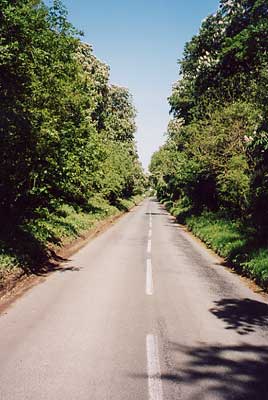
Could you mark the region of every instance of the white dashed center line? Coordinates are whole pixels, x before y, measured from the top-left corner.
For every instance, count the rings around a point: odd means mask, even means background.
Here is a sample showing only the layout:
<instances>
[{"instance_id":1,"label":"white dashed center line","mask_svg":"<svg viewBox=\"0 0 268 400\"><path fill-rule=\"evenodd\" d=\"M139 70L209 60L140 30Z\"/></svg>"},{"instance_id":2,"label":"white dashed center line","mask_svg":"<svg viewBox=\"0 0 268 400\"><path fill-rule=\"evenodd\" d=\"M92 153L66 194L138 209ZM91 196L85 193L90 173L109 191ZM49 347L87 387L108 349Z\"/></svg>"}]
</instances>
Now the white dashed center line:
<instances>
[{"instance_id":1,"label":"white dashed center line","mask_svg":"<svg viewBox=\"0 0 268 400\"><path fill-rule=\"evenodd\" d=\"M146 277L146 294L151 296L152 294L153 296L153 285L152 270L152 266L151 259L147 259Z\"/></svg>"},{"instance_id":2,"label":"white dashed center line","mask_svg":"<svg viewBox=\"0 0 268 400\"><path fill-rule=\"evenodd\" d=\"M151 296L152 294L153 296L153 286L152 267L151 252L152 242L151 237L152 239L152 219L151 210L149 213L150 218L149 221L149 222L148 242L147 243L147 256L148 254L146 269L146 294Z\"/></svg>"},{"instance_id":3,"label":"white dashed center line","mask_svg":"<svg viewBox=\"0 0 268 400\"><path fill-rule=\"evenodd\" d=\"M159 357L157 336L150 334L146 338L147 362L148 386L149 400L163 400L163 394L161 378L161 374Z\"/></svg>"},{"instance_id":4,"label":"white dashed center line","mask_svg":"<svg viewBox=\"0 0 268 400\"><path fill-rule=\"evenodd\" d=\"M151 247L152 243L151 239L148 240L147 249L147 253L150 254L151 254Z\"/></svg>"}]
</instances>

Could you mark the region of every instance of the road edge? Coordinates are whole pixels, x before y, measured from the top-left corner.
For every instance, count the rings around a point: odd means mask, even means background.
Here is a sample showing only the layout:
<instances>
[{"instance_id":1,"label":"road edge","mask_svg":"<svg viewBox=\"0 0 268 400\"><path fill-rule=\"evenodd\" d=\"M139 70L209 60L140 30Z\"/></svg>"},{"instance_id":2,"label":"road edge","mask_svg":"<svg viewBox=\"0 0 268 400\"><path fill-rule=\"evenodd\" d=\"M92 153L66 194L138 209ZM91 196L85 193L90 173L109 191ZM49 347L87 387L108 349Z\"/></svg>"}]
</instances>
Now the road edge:
<instances>
[{"instance_id":1,"label":"road edge","mask_svg":"<svg viewBox=\"0 0 268 400\"><path fill-rule=\"evenodd\" d=\"M168 213L173 222L177 224L178 228L182 229L189 238L194 241L198 244L204 249L205 249L208 254L216 259L222 267L226 269L230 273L236 275L245 285L256 293L260 295L266 299L268 299L268 290L259 285L252 279L247 276L242 274L233 266L229 263L212 249L203 241L197 236L185 225L177 222L176 217L170 213L164 205L159 202L160 206Z\"/></svg>"},{"instance_id":2,"label":"road edge","mask_svg":"<svg viewBox=\"0 0 268 400\"><path fill-rule=\"evenodd\" d=\"M52 261L54 268L40 274L29 274L22 272L14 276L10 283L7 283L7 286L0 290L0 315L4 312L21 297L33 287L43 282L51 275L60 270L63 270L69 267L64 265L69 257L70 257L76 253L97 237L112 227L116 222L141 204L146 199L144 198L125 211L121 211L115 215L107 217L95 223L95 225L78 237L55 251L54 250L55 259L47 261L49 263Z\"/></svg>"}]
</instances>

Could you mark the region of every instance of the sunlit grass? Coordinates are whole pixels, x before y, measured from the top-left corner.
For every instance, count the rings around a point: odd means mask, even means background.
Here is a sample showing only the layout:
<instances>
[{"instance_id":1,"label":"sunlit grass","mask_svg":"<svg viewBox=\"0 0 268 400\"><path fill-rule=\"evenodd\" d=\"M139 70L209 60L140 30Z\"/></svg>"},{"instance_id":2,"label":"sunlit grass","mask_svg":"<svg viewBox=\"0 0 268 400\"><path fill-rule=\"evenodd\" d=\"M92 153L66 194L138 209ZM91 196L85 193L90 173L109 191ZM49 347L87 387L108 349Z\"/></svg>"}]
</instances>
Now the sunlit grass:
<instances>
[{"instance_id":1,"label":"sunlit grass","mask_svg":"<svg viewBox=\"0 0 268 400\"><path fill-rule=\"evenodd\" d=\"M268 283L268 249L261 247L256 240L253 232L241 225L240 221L236 221L225 219L210 212L205 212L199 216L191 216L186 218L186 224L193 233L203 241L212 249L229 262L240 271L254 279L263 286L267 287Z\"/></svg>"},{"instance_id":2,"label":"sunlit grass","mask_svg":"<svg viewBox=\"0 0 268 400\"><path fill-rule=\"evenodd\" d=\"M39 209L34 217L25 221L17 226L8 226L1 231L0 246L0 283L1 281L1 276L5 275L10 271L17 269L21 269L27 273L38 271L39 265L50 257L51 249L56 250L66 244L84 234L95 226L98 222L119 214L128 210L142 199L141 195L127 200L120 200L117 207L110 205L107 201L100 197L92 198L89 203L86 211L81 208L65 204L58 205L51 211L46 208Z\"/></svg>"}]
</instances>

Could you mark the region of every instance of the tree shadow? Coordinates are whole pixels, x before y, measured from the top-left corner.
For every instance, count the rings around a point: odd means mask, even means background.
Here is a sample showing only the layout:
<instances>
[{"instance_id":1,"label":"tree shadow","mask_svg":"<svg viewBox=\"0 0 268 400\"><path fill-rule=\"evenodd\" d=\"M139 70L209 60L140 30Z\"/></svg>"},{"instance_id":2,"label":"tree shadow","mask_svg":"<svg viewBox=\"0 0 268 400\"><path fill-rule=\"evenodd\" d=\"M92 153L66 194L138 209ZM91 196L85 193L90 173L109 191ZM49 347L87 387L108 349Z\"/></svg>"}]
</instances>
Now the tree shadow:
<instances>
[{"instance_id":1,"label":"tree shadow","mask_svg":"<svg viewBox=\"0 0 268 400\"><path fill-rule=\"evenodd\" d=\"M228 298L213 302L216 305L209 311L218 318L222 320L226 323L225 329L232 329L237 331L241 335L246 335L254 331L258 328L268 329L268 306L266 303L246 298L244 299L237 299Z\"/></svg>"},{"instance_id":2,"label":"tree shadow","mask_svg":"<svg viewBox=\"0 0 268 400\"><path fill-rule=\"evenodd\" d=\"M247 344L220 346L208 346L204 345L192 347L184 346L173 343L172 346L174 351L182 353L186 358L186 363L177 376L163 376L163 379L179 381L189 385L194 385L202 391L194 394L190 399L195 400L207 399L207 397L215 399L252 400L268 400L268 346L256 346Z\"/></svg>"},{"instance_id":3,"label":"tree shadow","mask_svg":"<svg viewBox=\"0 0 268 400\"><path fill-rule=\"evenodd\" d=\"M59 266L54 269L55 270L56 270L62 273L69 272L77 272L81 271L81 268L79 267L69 266L71 267Z\"/></svg>"},{"instance_id":4,"label":"tree shadow","mask_svg":"<svg viewBox=\"0 0 268 400\"><path fill-rule=\"evenodd\" d=\"M187 400L231 400L268 400L268 346L254 345L244 343L237 345L209 345L187 346L176 343L170 343L169 345L173 360L176 356L179 361L178 367L174 361L174 366L170 367L171 371L161 375L161 379L163 383L168 382L172 383L170 390L181 395L178 397ZM146 379L146 375L134 375L133 378Z\"/></svg>"},{"instance_id":5,"label":"tree shadow","mask_svg":"<svg viewBox=\"0 0 268 400\"><path fill-rule=\"evenodd\" d=\"M146 212L145 215L159 216L160 215L168 215L168 213L166 212L158 212L160 213L154 212Z\"/></svg>"},{"instance_id":6,"label":"tree shadow","mask_svg":"<svg viewBox=\"0 0 268 400\"><path fill-rule=\"evenodd\" d=\"M130 211L128 207L129 206L127 206L121 202L119 201L117 201L112 204L120 211L124 212L128 212Z\"/></svg>"},{"instance_id":7,"label":"tree shadow","mask_svg":"<svg viewBox=\"0 0 268 400\"><path fill-rule=\"evenodd\" d=\"M60 263L69 261L68 260L57 255L56 252L46 246L41 240L37 239L34 235L23 228L23 226L14 224L15 225L10 224L0 228L0 246L4 253L12 258L17 266L26 274L44 275L53 270L60 268ZM62 242L56 236L52 235L50 237L50 243L59 244Z\"/></svg>"}]
</instances>

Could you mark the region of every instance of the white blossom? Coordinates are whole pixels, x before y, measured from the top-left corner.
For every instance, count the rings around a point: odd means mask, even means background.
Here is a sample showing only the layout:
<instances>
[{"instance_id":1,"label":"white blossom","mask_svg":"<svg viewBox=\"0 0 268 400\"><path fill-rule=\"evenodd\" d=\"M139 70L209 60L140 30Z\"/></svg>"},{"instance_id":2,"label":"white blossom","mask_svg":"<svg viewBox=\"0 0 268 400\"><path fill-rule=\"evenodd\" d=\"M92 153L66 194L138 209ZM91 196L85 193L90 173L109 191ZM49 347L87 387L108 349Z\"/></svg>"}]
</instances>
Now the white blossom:
<instances>
[{"instance_id":1,"label":"white blossom","mask_svg":"<svg viewBox=\"0 0 268 400\"><path fill-rule=\"evenodd\" d=\"M253 141L253 137L251 136L244 135L244 142L247 143L251 143Z\"/></svg>"}]
</instances>

